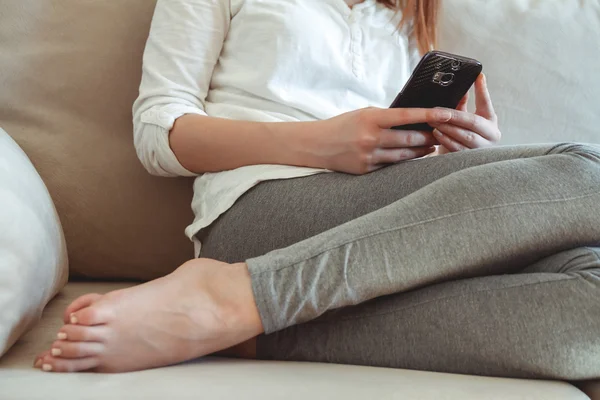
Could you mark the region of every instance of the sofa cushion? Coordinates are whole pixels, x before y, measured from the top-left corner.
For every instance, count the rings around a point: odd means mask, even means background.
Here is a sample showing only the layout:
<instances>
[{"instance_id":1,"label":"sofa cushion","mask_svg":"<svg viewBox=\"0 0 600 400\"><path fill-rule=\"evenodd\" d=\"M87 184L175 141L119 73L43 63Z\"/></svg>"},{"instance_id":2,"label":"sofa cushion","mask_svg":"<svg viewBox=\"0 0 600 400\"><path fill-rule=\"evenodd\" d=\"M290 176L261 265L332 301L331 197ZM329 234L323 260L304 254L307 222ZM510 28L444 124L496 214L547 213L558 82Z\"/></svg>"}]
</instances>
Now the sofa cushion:
<instances>
[{"instance_id":1,"label":"sofa cushion","mask_svg":"<svg viewBox=\"0 0 600 400\"><path fill-rule=\"evenodd\" d=\"M441 49L477 58L483 63L496 109L499 115L504 144L512 144L569 141L600 143L600 115L598 108L600 99L600 1L489 0L485 1L455 0L442 2L444 8L441 23Z\"/></svg>"},{"instance_id":2,"label":"sofa cushion","mask_svg":"<svg viewBox=\"0 0 600 400\"><path fill-rule=\"evenodd\" d=\"M0 128L0 356L26 331L38 321L46 304L66 283L68 275L67 252L60 222L52 201L43 182L25 154L4 131Z\"/></svg>"},{"instance_id":3,"label":"sofa cushion","mask_svg":"<svg viewBox=\"0 0 600 400\"><path fill-rule=\"evenodd\" d=\"M193 218L190 207L192 181L185 179L168 179L151 177L140 164L133 149L131 106L136 97L140 79L142 54L155 4L154 0L61 1L47 0L0 1L0 123L25 150L44 179L54 199L63 223L70 253L71 271L73 276L150 279L166 274L193 255L193 247L184 234L185 227Z\"/></svg>"},{"instance_id":4,"label":"sofa cushion","mask_svg":"<svg viewBox=\"0 0 600 400\"><path fill-rule=\"evenodd\" d=\"M515 400L519 399L542 400L588 400L587 396L568 383L478 377L403 370L328 364L259 361L247 361L209 357L175 366L125 374L52 374L31 368L35 355L50 347L61 324L61 316L64 309L72 300L85 293L92 292L102 293L126 287L124 283L69 283L63 292L51 302L38 326L15 345L0 363L0 399L45 400L49 398L65 400L118 399L128 400L165 399L194 399L297 400L342 399L349 400L380 399L461 400L482 399Z\"/></svg>"},{"instance_id":5,"label":"sofa cushion","mask_svg":"<svg viewBox=\"0 0 600 400\"><path fill-rule=\"evenodd\" d=\"M182 233L191 220L191 180L150 177L139 164L132 143L131 106L136 97L140 78L142 54L156 0L57 1L53 0L0 1L0 126L6 127L31 158L46 182L62 219L69 247L72 273L76 276L149 279L165 274L193 255L192 246ZM441 48L481 59L489 76L490 85L500 116L506 144L571 140L597 142L600 116L593 107L600 102L599 75L595 69L600 63L600 53L593 51L600 40L600 4L596 2L512 0L457 0L445 2L441 28Z\"/></svg>"}]
</instances>

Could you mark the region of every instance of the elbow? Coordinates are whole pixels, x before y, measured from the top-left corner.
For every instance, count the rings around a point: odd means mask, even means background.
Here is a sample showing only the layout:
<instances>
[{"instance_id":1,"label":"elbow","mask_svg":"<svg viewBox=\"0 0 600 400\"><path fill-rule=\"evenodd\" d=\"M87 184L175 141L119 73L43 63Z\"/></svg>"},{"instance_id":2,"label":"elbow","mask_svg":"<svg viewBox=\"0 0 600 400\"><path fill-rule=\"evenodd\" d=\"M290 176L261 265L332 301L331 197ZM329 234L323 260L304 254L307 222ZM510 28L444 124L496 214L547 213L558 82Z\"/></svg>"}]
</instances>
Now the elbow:
<instances>
[{"instance_id":1,"label":"elbow","mask_svg":"<svg viewBox=\"0 0 600 400\"><path fill-rule=\"evenodd\" d=\"M137 155L142 165L151 175L163 177L195 176L197 175L184 167L176 157L169 144L169 131L156 125L140 123L135 125L134 132L134 143Z\"/></svg>"},{"instance_id":2,"label":"elbow","mask_svg":"<svg viewBox=\"0 0 600 400\"><path fill-rule=\"evenodd\" d=\"M161 177L175 177L180 176L172 172L169 168L165 168L159 161L159 157L156 151L151 149L136 149L137 156L145 170L151 175Z\"/></svg>"},{"instance_id":3,"label":"elbow","mask_svg":"<svg viewBox=\"0 0 600 400\"><path fill-rule=\"evenodd\" d=\"M186 114L195 114L206 115L199 105L183 104L176 102L160 103L158 99L153 99L147 104L142 100L138 99L134 104L133 109L134 143L137 155L145 169L152 175L164 177L193 176L197 175L184 167L171 148L169 135L174 126L177 119Z\"/></svg>"}]
</instances>

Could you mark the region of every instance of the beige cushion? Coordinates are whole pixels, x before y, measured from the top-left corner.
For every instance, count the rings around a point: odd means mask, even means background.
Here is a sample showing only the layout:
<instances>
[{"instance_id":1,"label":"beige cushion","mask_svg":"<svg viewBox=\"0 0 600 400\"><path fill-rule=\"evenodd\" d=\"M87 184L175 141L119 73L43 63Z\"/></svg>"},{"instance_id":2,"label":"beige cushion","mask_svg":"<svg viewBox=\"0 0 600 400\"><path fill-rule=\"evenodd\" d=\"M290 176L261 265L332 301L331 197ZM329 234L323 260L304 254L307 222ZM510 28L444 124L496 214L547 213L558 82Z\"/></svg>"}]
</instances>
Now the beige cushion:
<instances>
[{"instance_id":1,"label":"beige cushion","mask_svg":"<svg viewBox=\"0 0 600 400\"><path fill-rule=\"evenodd\" d=\"M130 111L140 79L141 59L155 0L60 1L42 0L0 1L0 126L4 126L24 149L38 168L56 202L69 245L72 274L92 277L153 278L168 272L192 255L192 249L182 230L191 220L191 181L183 179L152 178L143 170L134 153ZM571 140L599 142L600 115L595 108L600 101L600 76L595 69L600 63L600 53L595 50L600 39L600 3L596 1L572 1L492 0L488 1L457 0L446 1L441 30L442 48L479 58L483 61L500 115L506 143L541 142Z\"/></svg>"},{"instance_id":2,"label":"beige cushion","mask_svg":"<svg viewBox=\"0 0 600 400\"><path fill-rule=\"evenodd\" d=\"M441 49L477 58L483 63L494 102L500 118L504 144L512 144L569 141L600 143L600 113L597 108L600 103L600 1L548 0L541 1L533 0L454 0L442 2L444 9L441 25Z\"/></svg>"},{"instance_id":3,"label":"beige cushion","mask_svg":"<svg viewBox=\"0 0 600 400\"><path fill-rule=\"evenodd\" d=\"M72 274L94 277L112 277L149 279L165 274L193 256L192 244L184 237L184 228L191 220L191 180L155 178L146 173L137 159L132 143L131 106L136 97L140 79L142 53L154 7L154 0L109 0L105 1L75 0L17 0L0 2L0 123L26 151L46 183L61 217L69 246Z\"/></svg>"},{"instance_id":4,"label":"beige cushion","mask_svg":"<svg viewBox=\"0 0 600 400\"><path fill-rule=\"evenodd\" d=\"M68 275L68 266L66 246L59 219L46 187L25 154L4 131L0 128L0 356L28 329L38 321L46 304L66 283Z\"/></svg>"},{"instance_id":5,"label":"beige cushion","mask_svg":"<svg viewBox=\"0 0 600 400\"><path fill-rule=\"evenodd\" d=\"M413 371L328 364L272 362L208 358L176 366L126 374L50 374L31 368L34 356L49 347L60 327L62 312L68 303L80 295L89 292L103 292L125 287L125 284L69 283L65 289L48 307L40 324L20 341L0 362L0 398L36 400L59 399L63 400L120 399L129 400L166 399L178 399L317 400L341 399L348 400L380 399L461 400L489 399L506 400L528 399L533 400L587 400L586 396L576 388L566 383L476 377Z\"/></svg>"}]
</instances>

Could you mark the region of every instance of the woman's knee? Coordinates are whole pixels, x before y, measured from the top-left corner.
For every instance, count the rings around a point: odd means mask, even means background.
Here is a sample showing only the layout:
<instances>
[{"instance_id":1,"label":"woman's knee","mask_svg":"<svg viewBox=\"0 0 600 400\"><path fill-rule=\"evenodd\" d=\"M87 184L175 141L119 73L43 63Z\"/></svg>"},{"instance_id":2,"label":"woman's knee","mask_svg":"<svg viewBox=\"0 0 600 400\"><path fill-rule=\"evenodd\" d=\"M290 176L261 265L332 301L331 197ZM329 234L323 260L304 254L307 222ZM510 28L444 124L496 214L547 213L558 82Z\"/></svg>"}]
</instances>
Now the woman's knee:
<instances>
[{"instance_id":1,"label":"woman's knee","mask_svg":"<svg viewBox=\"0 0 600 400\"><path fill-rule=\"evenodd\" d=\"M562 143L558 144L551 148L548 154L572 154L580 156L593 161L600 162L600 145L584 143Z\"/></svg>"},{"instance_id":2,"label":"woman's knee","mask_svg":"<svg viewBox=\"0 0 600 400\"><path fill-rule=\"evenodd\" d=\"M524 273L560 273L579 274L583 272L592 272L600 278L600 247L580 247L560 252L545 258L531 265L522 271Z\"/></svg>"}]
</instances>

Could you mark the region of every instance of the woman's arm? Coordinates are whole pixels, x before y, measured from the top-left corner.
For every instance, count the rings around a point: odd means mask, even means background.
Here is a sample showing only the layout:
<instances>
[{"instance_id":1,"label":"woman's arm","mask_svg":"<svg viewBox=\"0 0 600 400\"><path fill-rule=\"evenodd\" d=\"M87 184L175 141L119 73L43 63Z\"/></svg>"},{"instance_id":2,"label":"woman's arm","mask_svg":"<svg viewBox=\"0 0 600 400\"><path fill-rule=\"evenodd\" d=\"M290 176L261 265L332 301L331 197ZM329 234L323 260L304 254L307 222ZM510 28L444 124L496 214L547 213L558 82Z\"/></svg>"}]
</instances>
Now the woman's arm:
<instances>
[{"instance_id":1,"label":"woman's arm","mask_svg":"<svg viewBox=\"0 0 600 400\"><path fill-rule=\"evenodd\" d=\"M232 11L229 0L158 0L144 55L143 73L139 96L133 106L134 142L138 156L146 169L153 175L166 176L191 176L207 172L215 172L256 164L284 164L302 166L323 167L320 161L311 156L306 137L311 130L317 130L318 123L311 122L293 123L269 123L249 122L210 117L205 112L205 103L211 79L229 29Z\"/></svg>"},{"instance_id":2,"label":"woman's arm","mask_svg":"<svg viewBox=\"0 0 600 400\"><path fill-rule=\"evenodd\" d=\"M170 134L170 145L178 160L185 169L196 173L224 171L248 165L265 164L280 164L321 168L326 168L325 163L316 156L314 149L316 143L313 133L322 130L322 122L291 122L271 123L240 121L189 114L178 118Z\"/></svg>"},{"instance_id":3,"label":"woman's arm","mask_svg":"<svg viewBox=\"0 0 600 400\"><path fill-rule=\"evenodd\" d=\"M204 109L211 79L229 29L232 12L229 0L158 0L156 6L143 58L143 71L139 95L133 106L134 144L140 161L151 174L163 176L192 176L203 171L191 171L183 167L169 145L169 134L176 120L183 115L193 114L206 116ZM213 138L218 135L213 131Z\"/></svg>"},{"instance_id":4,"label":"woman's arm","mask_svg":"<svg viewBox=\"0 0 600 400\"><path fill-rule=\"evenodd\" d=\"M134 141L137 154L145 168L152 174L163 176L192 176L206 172L227 170L246 165L263 164L282 164L324 168L355 174L366 173L387 164L423 156L431 152L435 140L430 133L394 131L390 127L412 123L449 121L449 113L434 110L364 109L344 114L324 121L267 123L236 121L206 116L204 108L212 75L230 25L232 13L229 0L158 0L144 55L144 62L140 94L133 107Z\"/></svg>"},{"instance_id":5,"label":"woman's arm","mask_svg":"<svg viewBox=\"0 0 600 400\"><path fill-rule=\"evenodd\" d=\"M397 131L390 128L395 126L426 122L433 123L449 122L451 115L450 111L438 109L389 109L367 108L346 113L327 120L310 122L255 122L239 121L194 115L185 115L177 120L170 136L170 143L174 153L185 168L196 173L221 171L254 164L280 164L324 168L354 174L365 174L388 164L424 156L435 150L432 146L437 142L430 133L414 131Z\"/></svg>"}]
</instances>

